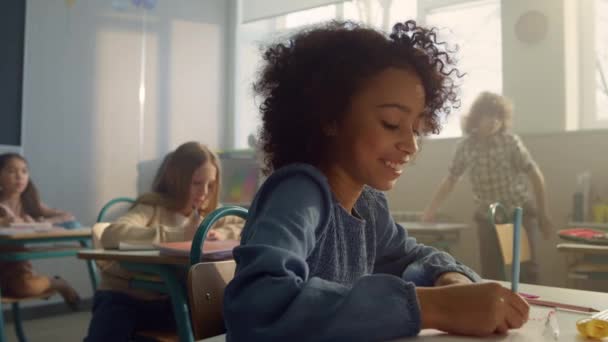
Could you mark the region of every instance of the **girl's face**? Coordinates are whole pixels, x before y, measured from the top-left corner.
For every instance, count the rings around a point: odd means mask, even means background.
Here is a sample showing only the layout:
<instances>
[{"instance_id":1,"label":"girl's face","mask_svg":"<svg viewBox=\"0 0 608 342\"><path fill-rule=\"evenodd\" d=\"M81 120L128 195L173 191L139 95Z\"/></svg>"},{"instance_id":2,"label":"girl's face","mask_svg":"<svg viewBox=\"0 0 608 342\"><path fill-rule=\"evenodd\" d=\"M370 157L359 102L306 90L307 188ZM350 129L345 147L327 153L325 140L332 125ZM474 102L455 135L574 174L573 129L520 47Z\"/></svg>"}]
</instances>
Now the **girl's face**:
<instances>
[{"instance_id":1,"label":"girl's face","mask_svg":"<svg viewBox=\"0 0 608 342\"><path fill-rule=\"evenodd\" d=\"M29 171L26 163L22 160L18 158L11 158L0 171L0 186L4 195L20 194L24 192L29 182Z\"/></svg>"},{"instance_id":2,"label":"girl's face","mask_svg":"<svg viewBox=\"0 0 608 342\"><path fill-rule=\"evenodd\" d=\"M478 126L477 135L481 137L488 137L497 133L501 128L502 124L499 118L495 116L484 116L480 118Z\"/></svg>"},{"instance_id":3,"label":"girl's face","mask_svg":"<svg viewBox=\"0 0 608 342\"><path fill-rule=\"evenodd\" d=\"M201 208L216 190L215 188L217 183L217 169L211 162L207 162L196 169L192 176L190 187L190 192L188 204L186 209Z\"/></svg>"},{"instance_id":4,"label":"girl's face","mask_svg":"<svg viewBox=\"0 0 608 342\"><path fill-rule=\"evenodd\" d=\"M421 81L415 72L396 68L388 68L371 78L361 91L353 96L350 109L343 120L329 130L329 135L334 137L330 147L328 162L330 166L340 168L357 185L368 185L379 190L391 190L410 159L418 150L417 137L422 128L421 116L425 107L425 94Z\"/></svg>"}]
</instances>

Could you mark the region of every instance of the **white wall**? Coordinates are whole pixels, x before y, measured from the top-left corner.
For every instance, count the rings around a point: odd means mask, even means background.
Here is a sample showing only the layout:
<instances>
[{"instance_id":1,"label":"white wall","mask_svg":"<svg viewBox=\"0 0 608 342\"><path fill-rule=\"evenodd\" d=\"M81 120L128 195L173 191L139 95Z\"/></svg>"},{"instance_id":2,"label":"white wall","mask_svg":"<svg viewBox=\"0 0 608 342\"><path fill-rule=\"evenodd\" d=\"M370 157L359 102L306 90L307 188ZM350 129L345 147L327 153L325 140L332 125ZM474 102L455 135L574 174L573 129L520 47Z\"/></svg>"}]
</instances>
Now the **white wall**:
<instances>
[{"instance_id":1,"label":"white wall","mask_svg":"<svg viewBox=\"0 0 608 342\"><path fill-rule=\"evenodd\" d=\"M222 121L225 113L226 36L228 9L224 0L195 0L159 1L155 9L146 11L146 35L145 74L146 99L143 115L143 134L140 138L139 102L138 97L142 65L143 11L133 8L130 1L107 1L85 0L77 1L70 7L62 0L28 0L27 6L23 101L23 152L29 160L33 178L39 187L44 201L53 206L71 211L86 225L92 224L101 205L116 196L135 196L138 176L137 166L140 161L157 159L181 143L190 140L199 140L216 149L220 145ZM39 270L49 274L60 274L72 282L85 297L92 294L83 262L69 259L35 262ZM111 6L116 3L126 4L127 10L117 10Z\"/></svg>"},{"instance_id":2,"label":"white wall","mask_svg":"<svg viewBox=\"0 0 608 342\"><path fill-rule=\"evenodd\" d=\"M594 118L596 110L594 89L595 85L594 22L593 1L565 0L501 0L503 56L503 94L512 99L519 115L514 119L514 127L517 132L534 133L558 132L583 128L601 128ZM532 43L521 41L516 35L516 26L520 17L531 11L540 12L547 18L547 34L542 40Z\"/></svg>"}]
</instances>

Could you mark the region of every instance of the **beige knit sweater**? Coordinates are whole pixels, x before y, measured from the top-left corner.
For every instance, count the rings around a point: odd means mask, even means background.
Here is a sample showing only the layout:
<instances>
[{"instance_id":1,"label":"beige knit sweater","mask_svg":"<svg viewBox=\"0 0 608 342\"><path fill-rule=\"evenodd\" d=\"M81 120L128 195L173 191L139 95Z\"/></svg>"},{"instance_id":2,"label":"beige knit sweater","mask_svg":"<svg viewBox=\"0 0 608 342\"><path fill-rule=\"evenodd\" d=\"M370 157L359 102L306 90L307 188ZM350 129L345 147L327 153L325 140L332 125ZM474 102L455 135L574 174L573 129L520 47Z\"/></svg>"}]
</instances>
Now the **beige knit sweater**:
<instances>
[{"instance_id":1,"label":"beige knit sweater","mask_svg":"<svg viewBox=\"0 0 608 342\"><path fill-rule=\"evenodd\" d=\"M195 230L204 218L193 213L190 217L186 217L179 213L158 205L137 204L115 222L105 227L101 226L101 232L94 241L96 248L117 249L120 242L135 244L149 244L163 242L173 242L190 240ZM138 275L124 269L117 262L107 261L98 261L101 277L99 290L110 290L123 292L140 299L150 300L163 298L164 295L151 291L129 288L129 281ZM230 239L239 239L245 221L237 217L225 217L216 223L212 229L220 240Z\"/></svg>"}]
</instances>

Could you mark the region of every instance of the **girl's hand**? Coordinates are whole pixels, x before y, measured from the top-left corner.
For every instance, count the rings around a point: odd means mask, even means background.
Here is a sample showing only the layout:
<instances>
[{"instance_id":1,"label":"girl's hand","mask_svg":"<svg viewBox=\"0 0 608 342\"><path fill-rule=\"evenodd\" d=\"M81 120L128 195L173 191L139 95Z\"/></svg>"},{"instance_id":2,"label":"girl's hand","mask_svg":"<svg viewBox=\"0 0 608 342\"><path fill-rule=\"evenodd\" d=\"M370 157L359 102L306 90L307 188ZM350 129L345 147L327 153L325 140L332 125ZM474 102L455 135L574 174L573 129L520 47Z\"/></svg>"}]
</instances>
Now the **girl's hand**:
<instances>
[{"instance_id":1,"label":"girl's hand","mask_svg":"<svg viewBox=\"0 0 608 342\"><path fill-rule=\"evenodd\" d=\"M457 285L433 288L418 288L417 290L422 320L422 328L432 328L455 334L475 336L487 336L493 334L504 334L510 329L520 328L528 319L529 311L529 306L525 300L516 294L496 283L481 283L479 284Z\"/></svg>"},{"instance_id":2,"label":"girl's hand","mask_svg":"<svg viewBox=\"0 0 608 342\"><path fill-rule=\"evenodd\" d=\"M219 240L219 235L216 231L212 230L210 230L207 234L206 240L214 241L215 240Z\"/></svg>"},{"instance_id":3,"label":"girl's hand","mask_svg":"<svg viewBox=\"0 0 608 342\"><path fill-rule=\"evenodd\" d=\"M435 282L434 286L444 286L460 284L471 284L473 283L469 278L462 274L457 272L447 272L440 275Z\"/></svg>"}]
</instances>

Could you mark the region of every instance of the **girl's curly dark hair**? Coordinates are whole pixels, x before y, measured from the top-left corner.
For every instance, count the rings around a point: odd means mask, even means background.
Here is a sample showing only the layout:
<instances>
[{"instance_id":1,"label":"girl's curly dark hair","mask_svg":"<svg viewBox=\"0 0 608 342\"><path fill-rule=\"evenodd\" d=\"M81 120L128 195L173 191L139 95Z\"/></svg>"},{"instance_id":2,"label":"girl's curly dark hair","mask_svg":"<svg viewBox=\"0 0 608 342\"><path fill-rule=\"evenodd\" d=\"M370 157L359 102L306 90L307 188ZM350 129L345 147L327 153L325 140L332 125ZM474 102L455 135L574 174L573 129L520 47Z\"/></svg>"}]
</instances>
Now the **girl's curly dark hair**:
<instances>
[{"instance_id":1,"label":"girl's curly dark hair","mask_svg":"<svg viewBox=\"0 0 608 342\"><path fill-rule=\"evenodd\" d=\"M254 91L263 101L260 106L262 125L260 132L260 145L264 153L265 172L269 173L283 166L297 162L303 162L316 165L323 160L327 139L322 129L324 124L338 122L349 109L351 100L369 78L390 67L413 70L420 76L425 92L425 102L424 126L428 133L439 133L441 126L440 115L448 115L452 107L458 107L458 87L453 78L461 76L455 65L453 53L444 42L437 42L435 29L428 29L416 25L415 21L395 24L389 36L376 30L351 22L332 21L325 24L305 29L292 36L285 41L270 45L263 54L264 62L258 80L254 84Z\"/></svg>"}]
</instances>

